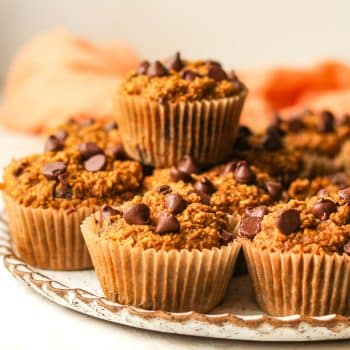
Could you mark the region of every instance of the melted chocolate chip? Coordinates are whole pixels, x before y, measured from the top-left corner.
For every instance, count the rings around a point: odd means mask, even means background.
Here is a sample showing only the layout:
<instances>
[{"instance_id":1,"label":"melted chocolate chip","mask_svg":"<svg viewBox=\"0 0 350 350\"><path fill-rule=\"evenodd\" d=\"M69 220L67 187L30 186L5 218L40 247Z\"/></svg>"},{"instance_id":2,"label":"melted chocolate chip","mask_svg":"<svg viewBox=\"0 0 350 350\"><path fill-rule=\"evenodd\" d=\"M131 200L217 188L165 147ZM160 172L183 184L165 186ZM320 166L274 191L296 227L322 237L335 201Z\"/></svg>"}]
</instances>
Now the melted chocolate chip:
<instances>
[{"instance_id":1,"label":"melted chocolate chip","mask_svg":"<svg viewBox=\"0 0 350 350\"><path fill-rule=\"evenodd\" d=\"M55 179L60 175L66 172L66 165L62 162L51 162L44 164L41 168L41 173L49 180L53 180Z\"/></svg>"},{"instance_id":2,"label":"melted chocolate chip","mask_svg":"<svg viewBox=\"0 0 350 350\"><path fill-rule=\"evenodd\" d=\"M203 192L209 195L214 194L212 193L216 192L216 189L214 185L207 177L203 177L194 184L194 188L196 191Z\"/></svg>"},{"instance_id":3,"label":"melted chocolate chip","mask_svg":"<svg viewBox=\"0 0 350 350\"><path fill-rule=\"evenodd\" d=\"M276 133L269 133L265 135L263 140L262 143L264 149L268 151L275 151L280 150L283 146L281 139L281 137Z\"/></svg>"},{"instance_id":4,"label":"melted chocolate chip","mask_svg":"<svg viewBox=\"0 0 350 350\"><path fill-rule=\"evenodd\" d=\"M84 142L79 145L79 152L83 160L84 158L85 160L97 154L100 154L104 152L102 150L96 143L92 142Z\"/></svg>"},{"instance_id":5,"label":"melted chocolate chip","mask_svg":"<svg viewBox=\"0 0 350 350\"><path fill-rule=\"evenodd\" d=\"M62 182L56 185L54 195L56 198L71 198L72 194L72 189L66 182Z\"/></svg>"},{"instance_id":6,"label":"melted chocolate chip","mask_svg":"<svg viewBox=\"0 0 350 350\"><path fill-rule=\"evenodd\" d=\"M50 152L62 150L64 147L64 145L62 141L54 135L50 135L47 140L44 147L45 152Z\"/></svg>"},{"instance_id":7,"label":"melted chocolate chip","mask_svg":"<svg viewBox=\"0 0 350 350\"><path fill-rule=\"evenodd\" d=\"M238 161L235 171L235 178L237 182L246 184L250 184L254 182L256 178L256 176L255 174L248 165L246 161L240 161L239 163Z\"/></svg>"},{"instance_id":8,"label":"melted chocolate chip","mask_svg":"<svg viewBox=\"0 0 350 350\"><path fill-rule=\"evenodd\" d=\"M262 219L258 217L248 216L243 218L242 219L240 225L239 234L244 237L251 239L253 239L257 233L261 230L261 223Z\"/></svg>"},{"instance_id":9,"label":"melted chocolate chip","mask_svg":"<svg viewBox=\"0 0 350 350\"><path fill-rule=\"evenodd\" d=\"M156 233L161 235L169 233L178 233L180 230L180 225L174 214L169 213L167 212L161 212L159 215L157 225L155 229Z\"/></svg>"},{"instance_id":10,"label":"melted chocolate chip","mask_svg":"<svg viewBox=\"0 0 350 350\"><path fill-rule=\"evenodd\" d=\"M350 202L350 187L343 189L338 192L339 197L343 199L344 201L349 202Z\"/></svg>"},{"instance_id":11,"label":"melted chocolate chip","mask_svg":"<svg viewBox=\"0 0 350 350\"><path fill-rule=\"evenodd\" d=\"M123 217L128 224L135 225L148 225L150 222L150 209L146 204L142 203L138 203L133 205L127 209L123 211Z\"/></svg>"},{"instance_id":12,"label":"melted chocolate chip","mask_svg":"<svg viewBox=\"0 0 350 350\"><path fill-rule=\"evenodd\" d=\"M254 217L262 218L268 213L268 209L267 207L262 205L263 206L252 207L248 207L245 209L245 213L247 216Z\"/></svg>"},{"instance_id":13,"label":"melted chocolate chip","mask_svg":"<svg viewBox=\"0 0 350 350\"><path fill-rule=\"evenodd\" d=\"M174 214L177 214L181 212L186 209L187 205L187 201L182 198L179 194L168 194L165 199L165 203L167 208Z\"/></svg>"},{"instance_id":14,"label":"melted chocolate chip","mask_svg":"<svg viewBox=\"0 0 350 350\"><path fill-rule=\"evenodd\" d=\"M189 193L189 194L191 193L195 193L200 197L201 203L209 206L211 203L211 196L201 191L193 190L192 189Z\"/></svg>"},{"instance_id":15,"label":"melted chocolate chip","mask_svg":"<svg viewBox=\"0 0 350 350\"><path fill-rule=\"evenodd\" d=\"M231 242L233 241L234 237L233 233L230 232L222 229L221 231L220 229L220 238L221 244L226 245Z\"/></svg>"},{"instance_id":16,"label":"melted chocolate chip","mask_svg":"<svg viewBox=\"0 0 350 350\"><path fill-rule=\"evenodd\" d=\"M14 171L13 174L15 177L19 177L21 174L22 176L22 174L26 168L28 164L24 163L20 164Z\"/></svg>"},{"instance_id":17,"label":"melted chocolate chip","mask_svg":"<svg viewBox=\"0 0 350 350\"><path fill-rule=\"evenodd\" d=\"M91 172L95 172L100 171L104 169L106 165L106 156L103 154L97 154L87 159L84 163L84 167L87 171Z\"/></svg>"},{"instance_id":18,"label":"melted chocolate chip","mask_svg":"<svg viewBox=\"0 0 350 350\"><path fill-rule=\"evenodd\" d=\"M329 111L326 111L326 110L321 113L320 118L318 129L320 132L325 133L329 133L334 132L334 121L335 119L333 114Z\"/></svg>"},{"instance_id":19,"label":"melted chocolate chip","mask_svg":"<svg viewBox=\"0 0 350 350\"><path fill-rule=\"evenodd\" d=\"M184 64L182 60L181 61L180 53L178 52L176 52L173 56L168 59L166 65L168 69L171 69L176 71L180 71L184 66Z\"/></svg>"},{"instance_id":20,"label":"melted chocolate chip","mask_svg":"<svg viewBox=\"0 0 350 350\"><path fill-rule=\"evenodd\" d=\"M201 77L202 76L198 73L191 70L186 70L182 72L181 77L185 80L190 81L194 81L197 77Z\"/></svg>"},{"instance_id":21,"label":"melted chocolate chip","mask_svg":"<svg viewBox=\"0 0 350 350\"><path fill-rule=\"evenodd\" d=\"M178 169L173 167L170 171L170 176L172 180L176 182L181 181L185 182L186 183L190 182L193 180L191 175Z\"/></svg>"},{"instance_id":22,"label":"melted chocolate chip","mask_svg":"<svg viewBox=\"0 0 350 350\"><path fill-rule=\"evenodd\" d=\"M105 124L104 126L104 130L107 132L109 132L115 129L118 129L118 125L115 121L111 121L111 122Z\"/></svg>"},{"instance_id":23,"label":"melted chocolate chip","mask_svg":"<svg viewBox=\"0 0 350 350\"><path fill-rule=\"evenodd\" d=\"M210 65L208 69L208 77L218 82L222 81L223 80L228 80L228 77L224 70L219 66L215 65Z\"/></svg>"},{"instance_id":24,"label":"melted chocolate chip","mask_svg":"<svg viewBox=\"0 0 350 350\"><path fill-rule=\"evenodd\" d=\"M337 211L337 206L333 201L329 199L322 198L313 206L312 210L312 214L317 218L321 220L327 220L331 214Z\"/></svg>"},{"instance_id":25,"label":"melted chocolate chip","mask_svg":"<svg viewBox=\"0 0 350 350\"><path fill-rule=\"evenodd\" d=\"M190 156L189 155L185 155L180 161L177 166L177 169L188 174L194 174L192 173L198 174L202 171L201 170L199 166L194 159Z\"/></svg>"},{"instance_id":26,"label":"melted chocolate chip","mask_svg":"<svg viewBox=\"0 0 350 350\"><path fill-rule=\"evenodd\" d=\"M68 136L68 132L65 130L58 130L55 134L56 138L57 138L62 141L62 142L66 140Z\"/></svg>"},{"instance_id":27,"label":"melted chocolate chip","mask_svg":"<svg viewBox=\"0 0 350 350\"><path fill-rule=\"evenodd\" d=\"M155 188L155 191L161 194L165 195L171 193L172 191L171 187L167 185L162 185Z\"/></svg>"},{"instance_id":28,"label":"melted chocolate chip","mask_svg":"<svg viewBox=\"0 0 350 350\"><path fill-rule=\"evenodd\" d=\"M224 176L235 171L236 167L236 162L234 161L229 161L231 162L227 163L222 172L221 175Z\"/></svg>"},{"instance_id":29,"label":"melted chocolate chip","mask_svg":"<svg viewBox=\"0 0 350 350\"><path fill-rule=\"evenodd\" d=\"M147 72L148 76L153 77L162 77L168 75L168 71L164 65L159 61L156 61L149 65Z\"/></svg>"},{"instance_id":30,"label":"melted chocolate chip","mask_svg":"<svg viewBox=\"0 0 350 350\"><path fill-rule=\"evenodd\" d=\"M147 61L145 60L141 62L136 70L136 73L139 75L146 75L149 67L150 65L151 64Z\"/></svg>"},{"instance_id":31,"label":"melted chocolate chip","mask_svg":"<svg viewBox=\"0 0 350 350\"><path fill-rule=\"evenodd\" d=\"M111 155L112 155L115 160L126 160L128 159L128 155L126 153L124 148L122 144L118 144L113 146L112 146L107 149L107 153Z\"/></svg>"},{"instance_id":32,"label":"melted chocolate chip","mask_svg":"<svg viewBox=\"0 0 350 350\"><path fill-rule=\"evenodd\" d=\"M277 228L284 234L290 234L297 231L300 227L301 223L300 218L300 214L298 210L294 209L286 209L281 212L277 218L276 223Z\"/></svg>"},{"instance_id":33,"label":"melted chocolate chip","mask_svg":"<svg viewBox=\"0 0 350 350\"><path fill-rule=\"evenodd\" d=\"M106 204L104 204L101 208L101 219L104 220L112 216L116 216L117 215L122 213L119 210L115 209L112 207Z\"/></svg>"},{"instance_id":34,"label":"melted chocolate chip","mask_svg":"<svg viewBox=\"0 0 350 350\"><path fill-rule=\"evenodd\" d=\"M275 200L279 199L281 197L283 189L283 187L281 183L276 181L267 181L265 184L267 190L271 197Z\"/></svg>"},{"instance_id":35,"label":"melted chocolate chip","mask_svg":"<svg viewBox=\"0 0 350 350\"><path fill-rule=\"evenodd\" d=\"M343 249L345 254L346 253L348 255L350 255L350 239L344 246Z\"/></svg>"}]
</instances>

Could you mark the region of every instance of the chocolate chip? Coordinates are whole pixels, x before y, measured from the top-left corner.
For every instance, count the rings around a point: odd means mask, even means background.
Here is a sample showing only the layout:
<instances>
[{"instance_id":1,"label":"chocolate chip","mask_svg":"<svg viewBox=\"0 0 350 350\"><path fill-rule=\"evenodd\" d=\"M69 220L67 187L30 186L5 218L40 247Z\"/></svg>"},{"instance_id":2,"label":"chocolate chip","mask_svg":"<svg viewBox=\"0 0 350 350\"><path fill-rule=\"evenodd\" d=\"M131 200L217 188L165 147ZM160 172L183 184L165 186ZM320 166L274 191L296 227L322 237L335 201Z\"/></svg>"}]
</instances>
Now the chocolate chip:
<instances>
[{"instance_id":1,"label":"chocolate chip","mask_svg":"<svg viewBox=\"0 0 350 350\"><path fill-rule=\"evenodd\" d=\"M45 152L49 152L62 150L64 147L64 145L62 141L54 135L50 135L47 140L44 147Z\"/></svg>"},{"instance_id":2,"label":"chocolate chip","mask_svg":"<svg viewBox=\"0 0 350 350\"><path fill-rule=\"evenodd\" d=\"M237 182L246 184L250 184L254 182L256 178L256 176L255 174L248 165L246 161L240 161L239 163L238 161L235 171L235 178Z\"/></svg>"},{"instance_id":3,"label":"chocolate chip","mask_svg":"<svg viewBox=\"0 0 350 350\"><path fill-rule=\"evenodd\" d=\"M260 205L262 206L252 207L248 207L245 209L245 213L247 216L254 217L262 218L268 213L268 209L266 206Z\"/></svg>"},{"instance_id":4,"label":"chocolate chip","mask_svg":"<svg viewBox=\"0 0 350 350\"><path fill-rule=\"evenodd\" d=\"M66 165L62 162L51 162L44 164L41 168L41 172L48 180L52 180L57 178L60 174L63 174L66 170Z\"/></svg>"},{"instance_id":5,"label":"chocolate chip","mask_svg":"<svg viewBox=\"0 0 350 350\"><path fill-rule=\"evenodd\" d=\"M283 189L283 187L281 183L276 181L267 181L265 184L267 190L271 197L275 200L279 199L281 197Z\"/></svg>"},{"instance_id":6,"label":"chocolate chip","mask_svg":"<svg viewBox=\"0 0 350 350\"><path fill-rule=\"evenodd\" d=\"M346 254L350 255L350 240L344 245L343 249Z\"/></svg>"},{"instance_id":7,"label":"chocolate chip","mask_svg":"<svg viewBox=\"0 0 350 350\"><path fill-rule=\"evenodd\" d=\"M350 116L349 114L345 114L341 117L340 121L340 125L349 126L350 126Z\"/></svg>"},{"instance_id":8,"label":"chocolate chip","mask_svg":"<svg viewBox=\"0 0 350 350\"><path fill-rule=\"evenodd\" d=\"M101 208L101 219L104 220L112 216L116 216L117 215L122 213L119 210L115 209L112 207L106 204L104 204Z\"/></svg>"},{"instance_id":9,"label":"chocolate chip","mask_svg":"<svg viewBox=\"0 0 350 350\"><path fill-rule=\"evenodd\" d=\"M123 211L123 217L128 224L135 225L148 225L150 222L150 209L146 204L142 203L138 203L133 205L127 209Z\"/></svg>"},{"instance_id":10,"label":"chocolate chip","mask_svg":"<svg viewBox=\"0 0 350 350\"><path fill-rule=\"evenodd\" d=\"M330 214L336 212L337 210L337 206L333 201L329 199L322 198L313 206L312 210L312 214L317 218L321 220L326 220L329 218Z\"/></svg>"},{"instance_id":11,"label":"chocolate chip","mask_svg":"<svg viewBox=\"0 0 350 350\"><path fill-rule=\"evenodd\" d=\"M271 151L275 151L280 150L283 146L281 139L281 137L276 133L270 133L266 134L262 142L263 148L266 150Z\"/></svg>"},{"instance_id":12,"label":"chocolate chip","mask_svg":"<svg viewBox=\"0 0 350 350\"><path fill-rule=\"evenodd\" d=\"M240 225L239 234L244 237L251 239L255 237L255 236L261 229L261 223L262 219L258 217L248 216L243 218L242 219Z\"/></svg>"},{"instance_id":13,"label":"chocolate chip","mask_svg":"<svg viewBox=\"0 0 350 350\"><path fill-rule=\"evenodd\" d=\"M81 127L85 127L93 125L95 123L95 119L90 117L89 118L85 118L80 120L79 123L79 124Z\"/></svg>"},{"instance_id":14,"label":"chocolate chip","mask_svg":"<svg viewBox=\"0 0 350 350\"><path fill-rule=\"evenodd\" d=\"M170 233L178 233L180 230L180 225L174 214L169 213L167 212L161 212L159 215L157 225L155 229L155 232L160 235Z\"/></svg>"},{"instance_id":15,"label":"chocolate chip","mask_svg":"<svg viewBox=\"0 0 350 350\"><path fill-rule=\"evenodd\" d=\"M333 174L328 177L333 184L341 188L345 188L350 186L350 179L347 173L343 172L339 172Z\"/></svg>"},{"instance_id":16,"label":"chocolate chip","mask_svg":"<svg viewBox=\"0 0 350 350\"><path fill-rule=\"evenodd\" d=\"M182 79L189 81L194 81L196 77L201 77L201 75L196 72L195 72L191 70L187 70L183 71L181 75Z\"/></svg>"},{"instance_id":17,"label":"chocolate chip","mask_svg":"<svg viewBox=\"0 0 350 350\"><path fill-rule=\"evenodd\" d=\"M187 205L187 201L182 198L179 194L168 194L165 199L165 203L167 208L174 214L177 214L181 212L186 209Z\"/></svg>"},{"instance_id":18,"label":"chocolate chip","mask_svg":"<svg viewBox=\"0 0 350 350\"><path fill-rule=\"evenodd\" d=\"M206 64L209 66L214 66L221 67L221 63L215 60L209 59L210 60L206 60Z\"/></svg>"},{"instance_id":19,"label":"chocolate chip","mask_svg":"<svg viewBox=\"0 0 350 350\"><path fill-rule=\"evenodd\" d=\"M325 189L320 189L317 194L318 197L327 197L329 196L329 192Z\"/></svg>"},{"instance_id":20,"label":"chocolate chip","mask_svg":"<svg viewBox=\"0 0 350 350\"><path fill-rule=\"evenodd\" d=\"M149 67L150 65L151 64L147 61L145 60L141 62L136 70L136 73L139 75L146 75Z\"/></svg>"},{"instance_id":21,"label":"chocolate chip","mask_svg":"<svg viewBox=\"0 0 350 350\"><path fill-rule=\"evenodd\" d=\"M301 223L300 218L300 214L298 210L294 209L284 209L279 215L276 222L277 228L284 234L290 234L297 231L300 227Z\"/></svg>"},{"instance_id":22,"label":"chocolate chip","mask_svg":"<svg viewBox=\"0 0 350 350\"><path fill-rule=\"evenodd\" d=\"M304 123L299 117L295 117L290 119L287 121L287 127L288 131L292 133L296 133L300 131L304 128Z\"/></svg>"},{"instance_id":23,"label":"chocolate chip","mask_svg":"<svg viewBox=\"0 0 350 350\"><path fill-rule=\"evenodd\" d=\"M55 188L54 196L57 198L71 198L72 194L72 188L65 182L57 184L57 185Z\"/></svg>"},{"instance_id":24,"label":"chocolate chip","mask_svg":"<svg viewBox=\"0 0 350 350\"><path fill-rule=\"evenodd\" d=\"M248 137L253 134L252 133L251 131L248 127L244 126L240 126L238 130L237 135L234 146L235 149L243 150L247 150L251 149L251 146L248 140Z\"/></svg>"},{"instance_id":25,"label":"chocolate chip","mask_svg":"<svg viewBox=\"0 0 350 350\"><path fill-rule=\"evenodd\" d=\"M200 167L192 157L188 155L185 155L180 161L177 166L177 169L188 174L193 174L191 173L199 174L201 171Z\"/></svg>"},{"instance_id":26,"label":"chocolate chip","mask_svg":"<svg viewBox=\"0 0 350 350\"><path fill-rule=\"evenodd\" d=\"M350 187L343 189L338 192L339 197L343 199L344 201L349 202L350 202Z\"/></svg>"},{"instance_id":27,"label":"chocolate chip","mask_svg":"<svg viewBox=\"0 0 350 350\"><path fill-rule=\"evenodd\" d=\"M163 195L165 195L171 193L172 191L171 187L167 185L162 185L155 188L155 191Z\"/></svg>"},{"instance_id":28,"label":"chocolate chip","mask_svg":"<svg viewBox=\"0 0 350 350\"><path fill-rule=\"evenodd\" d=\"M19 177L21 174L22 176L22 174L26 168L28 164L24 163L20 164L13 172L13 174L15 177Z\"/></svg>"},{"instance_id":29,"label":"chocolate chip","mask_svg":"<svg viewBox=\"0 0 350 350\"><path fill-rule=\"evenodd\" d=\"M223 80L228 80L228 77L224 70L220 67L216 65L210 65L208 69L208 77L214 80L219 82Z\"/></svg>"},{"instance_id":30,"label":"chocolate chip","mask_svg":"<svg viewBox=\"0 0 350 350\"><path fill-rule=\"evenodd\" d=\"M234 161L229 161L231 162L227 163L222 172L221 175L224 176L235 171L236 167L236 162Z\"/></svg>"},{"instance_id":31,"label":"chocolate chip","mask_svg":"<svg viewBox=\"0 0 350 350\"><path fill-rule=\"evenodd\" d=\"M249 127L242 125L240 125L238 129L237 135L245 138L251 136L253 134Z\"/></svg>"},{"instance_id":32,"label":"chocolate chip","mask_svg":"<svg viewBox=\"0 0 350 350\"><path fill-rule=\"evenodd\" d=\"M166 65L168 69L171 69L176 71L180 71L184 66L184 64L182 60L181 61L180 53L178 52L176 52L173 56L168 59Z\"/></svg>"},{"instance_id":33,"label":"chocolate chip","mask_svg":"<svg viewBox=\"0 0 350 350\"><path fill-rule=\"evenodd\" d=\"M58 130L55 134L56 138L57 138L62 141L62 142L66 140L68 136L68 132L65 130Z\"/></svg>"},{"instance_id":34,"label":"chocolate chip","mask_svg":"<svg viewBox=\"0 0 350 350\"><path fill-rule=\"evenodd\" d=\"M176 182L181 181L185 182L186 183L190 182L193 180L191 175L178 169L174 167L170 169L170 176L172 180Z\"/></svg>"},{"instance_id":35,"label":"chocolate chip","mask_svg":"<svg viewBox=\"0 0 350 350\"><path fill-rule=\"evenodd\" d=\"M276 124L276 121L275 124L273 124L267 127L266 132L268 135L272 135L277 137L278 138L284 137L286 133L280 126Z\"/></svg>"},{"instance_id":36,"label":"chocolate chip","mask_svg":"<svg viewBox=\"0 0 350 350\"><path fill-rule=\"evenodd\" d=\"M235 71L233 70L231 70L228 74L228 78L232 81L239 81L238 77Z\"/></svg>"},{"instance_id":37,"label":"chocolate chip","mask_svg":"<svg viewBox=\"0 0 350 350\"><path fill-rule=\"evenodd\" d=\"M79 152L82 158L86 160L87 159L97 154L100 154L104 152L102 150L96 143L92 142L84 142L79 145Z\"/></svg>"},{"instance_id":38,"label":"chocolate chip","mask_svg":"<svg viewBox=\"0 0 350 350\"><path fill-rule=\"evenodd\" d=\"M107 153L108 153L113 156L114 159L119 160L126 160L128 159L128 155L126 153L124 148L122 144L119 144L112 146L107 149Z\"/></svg>"},{"instance_id":39,"label":"chocolate chip","mask_svg":"<svg viewBox=\"0 0 350 350\"><path fill-rule=\"evenodd\" d=\"M91 157L84 162L84 167L87 171L91 172L95 172L100 171L104 169L106 165L106 156L103 154L98 154Z\"/></svg>"},{"instance_id":40,"label":"chocolate chip","mask_svg":"<svg viewBox=\"0 0 350 350\"><path fill-rule=\"evenodd\" d=\"M111 121L111 122L105 124L104 126L104 130L107 132L109 132L115 129L118 129L118 125L115 121Z\"/></svg>"},{"instance_id":41,"label":"chocolate chip","mask_svg":"<svg viewBox=\"0 0 350 350\"><path fill-rule=\"evenodd\" d=\"M194 188L196 191L203 192L209 195L214 194L212 193L216 192L216 189L214 185L207 177L204 177L202 178L194 184Z\"/></svg>"},{"instance_id":42,"label":"chocolate chip","mask_svg":"<svg viewBox=\"0 0 350 350\"><path fill-rule=\"evenodd\" d=\"M164 65L159 61L156 61L149 65L147 72L148 76L153 77L160 77L168 75L168 71Z\"/></svg>"},{"instance_id":43,"label":"chocolate chip","mask_svg":"<svg viewBox=\"0 0 350 350\"><path fill-rule=\"evenodd\" d=\"M234 237L233 233L230 232L222 229L221 231L220 229L220 238L221 244L225 245L233 241Z\"/></svg>"},{"instance_id":44,"label":"chocolate chip","mask_svg":"<svg viewBox=\"0 0 350 350\"><path fill-rule=\"evenodd\" d=\"M320 116L320 120L318 130L323 133L329 133L334 132L334 114L329 111L326 110L322 112Z\"/></svg>"}]
</instances>

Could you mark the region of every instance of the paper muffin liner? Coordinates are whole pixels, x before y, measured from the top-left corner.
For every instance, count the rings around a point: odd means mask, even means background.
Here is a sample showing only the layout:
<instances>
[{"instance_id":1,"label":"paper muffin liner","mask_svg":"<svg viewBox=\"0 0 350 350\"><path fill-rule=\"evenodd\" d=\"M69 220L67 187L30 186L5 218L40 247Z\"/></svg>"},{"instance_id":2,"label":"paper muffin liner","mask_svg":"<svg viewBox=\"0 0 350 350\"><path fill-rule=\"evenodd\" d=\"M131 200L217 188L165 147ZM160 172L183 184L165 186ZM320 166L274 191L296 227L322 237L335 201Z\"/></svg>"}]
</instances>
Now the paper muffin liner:
<instances>
[{"instance_id":1,"label":"paper muffin liner","mask_svg":"<svg viewBox=\"0 0 350 350\"><path fill-rule=\"evenodd\" d=\"M247 261L250 277L252 281L257 301L261 308L270 315L279 316L298 314L306 316L320 316L330 314L348 315L350 311L350 257L334 253L321 255L301 253L288 253L270 252L257 248L251 242L245 241L242 246Z\"/></svg>"},{"instance_id":2,"label":"paper muffin liner","mask_svg":"<svg viewBox=\"0 0 350 350\"><path fill-rule=\"evenodd\" d=\"M248 91L244 90L238 95L223 99L173 103L167 102L163 104L136 96L118 96L116 100L117 118L123 141L126 150L129 155L145 164L157 167L167 167L177 164L184 155L192 155L199 163L214 164L226 160L232 152L241 112Z\"/></svg>"},{"instance_id":3,"label":"paper muffin liner","mask_svg":"<svg viewBox=\"0 0 350 350\"><path fill-rule=\"evenodd\" d=\"M220 248L206 249L201 251L197 250L184 250L157 251L153 249L143 249L139 247L123 246L112 240L102 239L98 236L98 225L95 220L94 216L90 216L82 223L82 232L89 250L100 284L106 298L126 305L130 305L153 310L162 310L176 312L183 312L192 310L200 312L207 312L217 305L224 296L233 271L237 256L240 249L240 243L236 242Z\"/></svg>"},{"instance_id":4,"label":"paper muffin liner","mask_svg":"<svg viewBox=\"0 0 350 350\"><path fill-rule=\"evenodd\" d=\"M336 162L335 159L317 154L310 153L306 152L303 156L303 164L302 169L299 175L301 177L305 177L310 178L318 176L328 175L338 171L342 170L342 165Z\"/></svg>"},{"instance_id":5,"label":"paper muffin liner","mask_svg":"<svg viewBox=\"0 0 350 350\"><path fill-rule=\"evenodd\" d=\"M75 270L91 268L92 264L89 254L80 230L80 225L84 218L91 214L93 210L88 208L79 208L72 212L68 212L64 210L32 208L22 206L6 195L4 195L5 209L7 213L11 237L15 244L16 250L20 256L26 263L40 268L56 270Z\"/></svg>"}]
</instances>

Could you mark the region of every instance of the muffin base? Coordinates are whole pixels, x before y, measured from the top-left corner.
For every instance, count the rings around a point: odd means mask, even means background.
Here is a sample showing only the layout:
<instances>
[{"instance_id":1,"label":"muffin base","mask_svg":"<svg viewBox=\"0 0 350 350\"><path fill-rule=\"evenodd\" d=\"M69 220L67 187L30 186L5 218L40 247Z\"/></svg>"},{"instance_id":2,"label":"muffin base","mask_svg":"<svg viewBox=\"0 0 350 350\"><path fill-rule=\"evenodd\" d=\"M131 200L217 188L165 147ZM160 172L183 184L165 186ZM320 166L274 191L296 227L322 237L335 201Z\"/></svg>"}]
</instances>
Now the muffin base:
<instances>
[{"instance_id":1,"label":"muffin base","mask_svg":"<svg viewBox=\"0 0 350 350\"><path fill-rule=\"evenodd\" d=\"M116 101L117 119L125 149L129 155L145 164L157 167L169 167L178 163L184 155L192 155L199 163L214 164L225 160L230 156L238 127L240 114L248 91L244 90L239 94L233 97L211 100L173 103L167 102L162 104L136 96L118 96Z\"/></svg>"},{"instance_id":2,"label":"muffin base","mask_svg":"<svg viewBox=\"0 0 350 350\"><path fill-rule=\"evenodd\" d=\"M70 213L64 210L32 208L25 207L17 203L7 195L4 195L5 209L8 215L9 227L12 239L15 244L16 250L22 259L30 265L45 269L60 270L77 270L91 268L92 264L89 254L80 230L81 223L85 217L92 213L92 210L87 208L79 208L75 211Z\"/></svg>"},{"instance_id":3,"label":"muffin base","mask_svg":"<svg viewBox=\"0 0 350 350\"><path fill-rule=\"evenodd\" d=\"M270 252L255 247L253 243L244 240L243 248L254 289L257 302L266 313L276 316L284 316L298 314L305 316L320 316L334 313L344 315L350 314L350 256L335 254L330 255L326 254L322 255Z\"/></svg>"},{"instance_id":4,"label":"muffin base","mask_svg":"<svg viewBox=\"0 0 350 350\"><path fill-rule=\"evenodd\" d=\"M207 312L217 305L224 297L241 245L236 241L229 245L218 248L191 251L185 250L156 251L155 249L143 249L139 247L121 246L114 241L100 239L98 235L98 226L93 216L89 216L82 224L82 232L89 250L103 292L108 299L127 305L131 305L147 309L180 312L190 311Z\"/></svg>"}]
</instances>

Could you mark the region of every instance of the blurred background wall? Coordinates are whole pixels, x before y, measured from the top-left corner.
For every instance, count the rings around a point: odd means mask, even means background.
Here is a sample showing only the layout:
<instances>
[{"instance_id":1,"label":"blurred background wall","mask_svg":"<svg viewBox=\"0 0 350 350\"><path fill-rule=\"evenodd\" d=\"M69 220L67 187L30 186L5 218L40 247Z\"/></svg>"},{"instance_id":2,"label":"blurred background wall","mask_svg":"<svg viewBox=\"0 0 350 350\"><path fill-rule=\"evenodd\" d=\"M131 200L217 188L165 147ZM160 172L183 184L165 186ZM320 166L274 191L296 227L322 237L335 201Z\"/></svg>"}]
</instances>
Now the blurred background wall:
<instances>
[{"instance_id":1,"label":"blurred background wall","mask_svg":"<svg viewBox=\"0 0 350 350\"><path fill-rule=\"evenodd\" d=\"M324 1L320 0L300 0L288 1L266 0L262 1L254 0L211 0L178 0L174 1L158 0L64 0L57 1L47 0L0 0L0 78L2 77L17 49L27 40L37 33L61 26L75 33L99 40L116 40L128 42L138 50L141 55L150 58L166 56L179 48L187 57L207 57L218 58L228 66L237 67L245 67L268 66L276 64L303 64L327 57L341 58L350 60L350 1L346 0Z\"/></svg>"}]
</instances>

